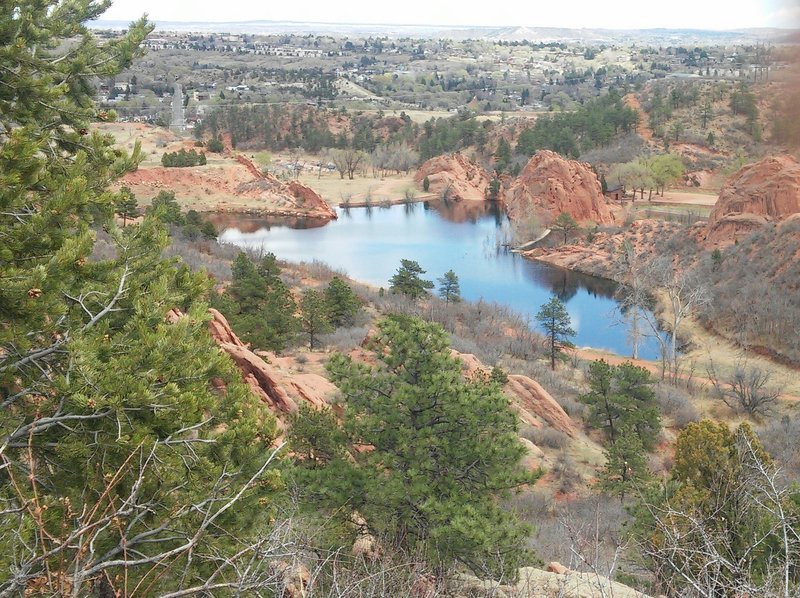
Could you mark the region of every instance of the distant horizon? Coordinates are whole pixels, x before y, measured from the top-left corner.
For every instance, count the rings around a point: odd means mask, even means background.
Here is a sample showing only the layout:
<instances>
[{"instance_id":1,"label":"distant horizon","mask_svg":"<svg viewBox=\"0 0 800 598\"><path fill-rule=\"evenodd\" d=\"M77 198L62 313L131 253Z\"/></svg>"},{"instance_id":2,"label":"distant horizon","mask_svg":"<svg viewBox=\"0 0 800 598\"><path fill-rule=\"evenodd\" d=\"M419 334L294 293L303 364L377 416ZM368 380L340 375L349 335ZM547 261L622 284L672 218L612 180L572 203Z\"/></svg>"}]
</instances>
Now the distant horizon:
<instances>
[{"instance_id":1,"label":"distant horizon","mask_svg":"<svg viewBox=\"0 0 800 598\"><path fill-rule=\"evenodd\" d=\"M263 23L301 25L347 26L356 27L397 27L452 30L475 29L529 29L534 30L557 29L593 31L664 31L729 32L770 30L790 32L795 31L800 31L800 26L773 26L769 25L753 26L744 26L724 28L694 27L685 26L679 27L656 26L644 27L600 27L557 25L482 24L422 23L353 22L288 19L250 19L225 21L207 20L187 20L155 19L148 16L148 20L158 28L160 24L169 24L190 25L195 24L224 26ZM89 23L92 25L97 24L112 23L126 26L136 19L101 18Z\"/></svg>"},{"instance_id":2,"label":"distant horizon","mask_svg":"<svg viewBox=\"0 0 800 598\"><path fill-rule=\"evenodd\" d=\"M732 7L727 0L674 0L668 7L656 6L636 0L614 0L601 4L591 0L575 0L537 5L526 4L500 9L454 0L405 0L402 5L376 3L371 0L352 0L345 4L321 0L266 5L248 0L228 0L224 3L208 0L116 0L100 19L117 21L134 20L146 13L153 22L221 24L260 22L363 26L395 26L437 28L512 27L621 30L672 29L708 31L732 31L754 28L797 29L800 25L800 4L795 0L756 0Z\"/></svg>"}]
</instances>

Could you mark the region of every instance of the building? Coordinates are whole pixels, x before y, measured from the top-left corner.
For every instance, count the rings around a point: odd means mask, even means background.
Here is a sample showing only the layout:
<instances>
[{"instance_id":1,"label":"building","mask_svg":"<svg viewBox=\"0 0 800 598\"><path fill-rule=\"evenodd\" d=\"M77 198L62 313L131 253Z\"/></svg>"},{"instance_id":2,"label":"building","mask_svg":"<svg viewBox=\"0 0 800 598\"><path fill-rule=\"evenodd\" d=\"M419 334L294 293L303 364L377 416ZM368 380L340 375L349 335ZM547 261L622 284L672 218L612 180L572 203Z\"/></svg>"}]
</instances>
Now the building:
<instances>
[{"instance_id":1,"label":"building","mask_svg":"<svg viewBox=\"0 0 800 598\"><path fill-rule=\"evenodd\" d=\"M623 200L625 192L623 185L616 183L608 185L605 194L606 198L617 201Z\"/></svg>"}]
</instances>

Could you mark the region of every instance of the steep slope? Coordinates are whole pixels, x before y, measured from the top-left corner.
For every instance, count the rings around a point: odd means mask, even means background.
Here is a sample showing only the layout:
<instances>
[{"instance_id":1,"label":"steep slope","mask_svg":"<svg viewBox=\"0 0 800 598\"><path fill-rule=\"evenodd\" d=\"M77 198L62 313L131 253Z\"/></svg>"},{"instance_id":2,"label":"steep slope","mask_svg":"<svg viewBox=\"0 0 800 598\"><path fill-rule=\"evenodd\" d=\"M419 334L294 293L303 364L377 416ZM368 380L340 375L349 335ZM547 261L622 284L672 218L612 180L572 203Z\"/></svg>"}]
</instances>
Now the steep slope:
<instances>
[{"instance_id":1,"label":"steep slope","mask_svg":"<svg viewBox=\"0 0 800 598\"><path fill-rule=\"evenodd\" d=\"M588 163L565 159L557 153L547 150L543 150L536 153L529 161L517 179L512 183L505 196L505 201L509 217L513 219L523 219L533 215L548 224L561 213L568 213L578 222L590 221L599 224L610 224L614 222L614 217L602 192L600 182Z\"/></svg>"},{"instance_id":2,"label":"steep slope","mask_svg":"<svg viewBox=\"0 0 800 598\"><path fill-rule=\"evenodd\" d=\"M713 210L710 215L706 231L706 239L708 243L726 245L741 239L758 229L768 222L779 222L800 211L800 163L791 155L780 155L767 157L755 163L745 166L731 176L723 187Z\"/></svg>"},{"instance_id":3,"label":"steep slope","mask_svg":"<svg viewBox=\"0 0 800 598\"><path fill-rule=\"evenodd\" d=\"M448 198L454 201L483 201L489 198L492 178L484 168L470 160L460 153L445 155L432 158L422 164L415 176L415 182L420 185L427 176L430 184L429 191L441 196L447 192ZM502 188L500 194L497 199L502 199Z\"/></svg>"}]
</instances>

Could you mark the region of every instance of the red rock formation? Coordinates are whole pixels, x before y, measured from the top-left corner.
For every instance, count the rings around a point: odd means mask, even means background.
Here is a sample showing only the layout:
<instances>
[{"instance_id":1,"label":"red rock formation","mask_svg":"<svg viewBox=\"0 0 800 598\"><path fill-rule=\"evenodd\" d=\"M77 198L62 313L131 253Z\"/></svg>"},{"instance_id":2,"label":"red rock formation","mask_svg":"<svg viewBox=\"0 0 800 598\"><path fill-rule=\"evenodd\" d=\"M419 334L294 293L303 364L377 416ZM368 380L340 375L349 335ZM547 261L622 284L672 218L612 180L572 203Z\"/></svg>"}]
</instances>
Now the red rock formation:
<instances>
[{"instance_id":1,"label":"red rock formation","mask_svg":"<svg viewBox=\"0 0 800 598\"><path fill-rule=\"evenodd\" d=\"M614 222L614 217L602 192L600 182L588 163L565 159L555 152L542 150L532 157L519 176L512 184L505 195L506 209L511 219L522 219L532 215L540 217L547 225L562 212L568 213L578 222L590 221L600 224L610 224Z\"/></svg>"},{"instance_id":2,"label":"red rock formation","mask_svg":"<svg viewBox=\"0 0 800 598\"><path fill-rule=\"evenodd\" d=\"M568 573L569 569L558 562L554 561L548 564L546 568L547 572L555 573L561 575Z\"/></svg>"},{"instance_id":3,"label":"red rock formation","mask_svg":"<svg viewBox=\"0 0 800 598\"><path fill-rule=\"evenodd\" d=\"M767 222L783 220L792 215L800 212L800 163L794 157L787 155L766 157L755 163L745 166L731 176L722 188L718 199L709 217L706 239L709 243L730 243L749 234Z\"/></svg>"},{"instance_id":4,"label":"red rock formation","mask_svg":"<svg viewBox=\"0 0 800 598\"><path fill-rule=\"evenodd\" d=\"M240 370L245 381L256 395L269 406L279 416L296 411L300 402L304 401L316 407L321 407L327 404L325 397L330 396L335 390L335 386L325 379L314 374L298 374L291 377L282 375L277 369L247 347L232 330L224 316L215 309L208 309L213 319L208 323L209 330L216 343L228 354Z\"/></svg>"},{"instance_id":5,"label":"red rock formation","mask_svg":"<svg viewBox=\"0 0 800 598\"><path fill-rule=\"evenodd\" d=\"M543 427L541 419L550 426L564 433L573 438L577 436L577 429L573 421L545 389L537 382L526 376L520 375L509 375L505 390L511 397L512 406L518 413L523 422L538 428Z\"/></svg>"},{"instance_id":6,"label":"red rock formation","mask_svg":"<svg viewBox=\"0 0 800 598\"><path fill-rule=\"evenodd\" d=\"M295 180L285 183L270 174L261 172L251 160L242 154L238 154L235 159L245 167L253 177L253 181L239 186L239 191L246 192L254 190L261 190L284 201L288 201L291 207L310 217L330 219L337 219L336 213L319 194L310 187Z\"/></svg>"},{"instance_id":7,"label":"red rock formation","mask_svg":"<svg viewBox=\"0 0 800 598\"><path fill-rule=\"evenodd\" d=\"M456 201L485 201L489 195L489 186L493 177L483 168L470 160L460 153L431 158L420 167L415 176L415 182L421 185L427 175L430 184L429 191L439 195L447 192L450 199ZM497 199L502 200L503 192L501 188Z\"/></svg>"}]
</instances>

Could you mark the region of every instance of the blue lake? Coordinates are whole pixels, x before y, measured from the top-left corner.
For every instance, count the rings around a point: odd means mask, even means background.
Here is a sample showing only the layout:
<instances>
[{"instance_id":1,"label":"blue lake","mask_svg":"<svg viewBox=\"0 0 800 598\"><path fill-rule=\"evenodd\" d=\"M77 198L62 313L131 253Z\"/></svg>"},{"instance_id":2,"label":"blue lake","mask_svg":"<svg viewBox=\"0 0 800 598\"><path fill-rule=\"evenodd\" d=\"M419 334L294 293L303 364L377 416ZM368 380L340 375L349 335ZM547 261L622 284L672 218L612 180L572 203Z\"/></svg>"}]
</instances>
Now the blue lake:
<instances>
[{"instance_id":1,"label":"blue lake","mask_svg":"<svg viewBox=\"0 0 800 598\"><path fill-rule=\"evenodd\" d=\"M339 209L339 219L323 225L309 221L220 216L214 219L221 231L220 241L240 246L273 252L279 259L295 262L318 260L345 272L352 278L377 286L385 287L403 259L416 260L427 272L424 277L434 282L451 268L458 276L463 298L470 300L482 299L505 305L526 316L535 324L534 314L554 293L565 302L577 334L573 340L577 346L605 349L623 355L631 355L627 326L621 323L614 294L617 286L613 281L576 273L526 259L503 248L501 241L507 222L505 215L493 205L467 206L460 204L446 206L418 203L385 207ZM654 339L648 339L639 346L639 357L655 360L659 354Z\"/></svg>"}]
</instances>

